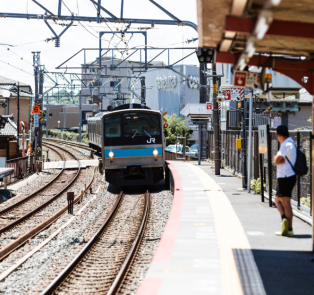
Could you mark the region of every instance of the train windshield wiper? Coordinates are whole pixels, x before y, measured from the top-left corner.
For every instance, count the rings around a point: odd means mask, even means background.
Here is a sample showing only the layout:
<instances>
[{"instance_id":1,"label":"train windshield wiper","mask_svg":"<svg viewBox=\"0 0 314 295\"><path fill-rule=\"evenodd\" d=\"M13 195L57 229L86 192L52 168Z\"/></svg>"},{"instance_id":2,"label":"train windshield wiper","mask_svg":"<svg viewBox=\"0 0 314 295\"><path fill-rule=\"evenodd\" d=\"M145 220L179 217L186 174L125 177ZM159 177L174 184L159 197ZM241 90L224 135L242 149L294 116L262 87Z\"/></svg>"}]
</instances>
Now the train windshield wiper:
<instances>
[{"instance_id":1,"label":"train windshield wiper","mask_svg":"<svg viewBox=\"0 0 314 295\"><path fill-rule=\"evenodd\" d=\"M135 136L138 132L138 130L136 130L136 131L132 137L133 139Z\"/></svg>"},{"instance_id":2,"label":"train windshield wiper","mask_svg":"<svg viewBox=\"0 0 314 295\"><path fill-rule=\"evenodd\" d=\"M150 137L152 136L147 132L144 130L145 133Z\"/></svg>"}]
</instances>

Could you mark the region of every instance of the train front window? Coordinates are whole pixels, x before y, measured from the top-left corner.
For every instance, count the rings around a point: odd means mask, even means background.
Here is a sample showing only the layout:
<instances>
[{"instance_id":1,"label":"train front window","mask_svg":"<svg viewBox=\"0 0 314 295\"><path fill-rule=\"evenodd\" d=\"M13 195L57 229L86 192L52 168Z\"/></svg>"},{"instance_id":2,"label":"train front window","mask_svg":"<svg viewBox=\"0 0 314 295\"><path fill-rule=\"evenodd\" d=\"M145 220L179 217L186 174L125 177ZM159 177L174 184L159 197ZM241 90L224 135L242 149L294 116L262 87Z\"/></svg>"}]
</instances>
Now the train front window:
<instances>
[{"instance_id":1,"label":"train front window","mask_svg":"<svg viewBox=\"0 0 314 295\"><path fill-rule=\"evenodd\" d=\"M105 118L105 137L108 138L112 138L121 137L121 120L120 115L116 115L114 116L109 116Z\"/></svg>"},{"instance_id":2,"label":"train front window","mask_svg":"<svg viewBox=\"0 0 314 295\"><path fill-rule=\"evenodd\" d=\"M152 113L146 112L128 112L120 114L110 115L104 118L104 124L104 142L105 146L118 146L135 145L158 144L162 144L162 136L160 122L160 115Z\"/></svg>"},{"instance_id":3,"label":"train front window","mask_svg":"<svg viewBox=\"0 0 314 295\"><path fill-rule=\"evenodd\" d=\"M123 114L123 133L124 137L128 138L145 137L154 137L160 135L160 120L158 115L149 113L135 113L127 113Z\"/></svg>"}]
</instances>

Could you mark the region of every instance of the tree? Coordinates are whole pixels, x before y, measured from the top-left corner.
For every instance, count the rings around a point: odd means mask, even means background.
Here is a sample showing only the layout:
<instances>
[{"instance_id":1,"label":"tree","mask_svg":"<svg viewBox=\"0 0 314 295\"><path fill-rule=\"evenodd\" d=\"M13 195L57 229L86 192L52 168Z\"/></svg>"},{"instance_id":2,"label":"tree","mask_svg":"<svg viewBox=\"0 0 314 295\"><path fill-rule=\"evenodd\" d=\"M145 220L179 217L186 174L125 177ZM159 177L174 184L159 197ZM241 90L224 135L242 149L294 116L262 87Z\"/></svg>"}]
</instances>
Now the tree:
<instances>
[{"instance_id":1,"label":"tree","mask_svg":"<svg viewBox=\"0 0 314 295\"><path fill-rule=\"evenodd\" d=\"M190 127L187 126L187 121L189 120L183 120L175 114L171 115L173 116L168 116L166 117L168 126L166 129L167 134L166 139L166 146L176 143L177 137L186 137L187 140L193 135L189 133Z\"/></svg>"}]
</instances>

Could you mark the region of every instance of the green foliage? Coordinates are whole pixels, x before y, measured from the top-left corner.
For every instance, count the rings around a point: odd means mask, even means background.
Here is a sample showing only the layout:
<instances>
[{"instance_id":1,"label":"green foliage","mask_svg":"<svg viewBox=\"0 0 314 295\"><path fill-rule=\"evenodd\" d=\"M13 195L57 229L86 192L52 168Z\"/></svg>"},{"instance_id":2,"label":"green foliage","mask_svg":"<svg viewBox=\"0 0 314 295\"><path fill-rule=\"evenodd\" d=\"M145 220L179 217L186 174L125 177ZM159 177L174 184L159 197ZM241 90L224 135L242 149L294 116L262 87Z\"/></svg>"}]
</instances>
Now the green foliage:
<instances>
[{"instance_id":1,"label":"green foliage","mask_svg":"<svg viewBox=\"0 0 314 295\"><path fill-rule=\"evenodd\" d=\"M171 115L173 116L168 116L166 117L168 126L166 129L167 133L166 142L166 146L177 143L176 142L176 138L179 137L183 137L185 136L187 140L193 135L187 132L191 129L187 126L187 120L183 120L175 114Z\"/></svg>"},{"instance_id":2,"label":"green foliage","mask_svg":"<svg viewBox=\"0 0 314 295\"><path fill-rule=\"evenodd\" d=\"M309 194L307 197L304 197L300 198L300 200L301 204L310 208L311 205L310 196Z\"/></svg>"},{"instance_id":3,"label":"green foliage","mask_svg":"<svg viewBox=\"0 0 314 295\"><path fill-rule=\"evenodd\" d=\"M51 129L48 130L48 135L52 138L56 138L70 141L74 141L78 142L79 140L79 134L66 131L59 131ZM86 133L82 133L82 142L88 144L88 134ZM45 130L43 130L43 134L45 137Z\"/></svg>"},{"instance_id":4,"label":"green foliage","mask_svg":"<svg viewBox=\"0 0 314 295\"><path fill-rule=\"evenodd\" d=\"M253 179L251 181L251 190L253 190L256 194L260 194L261 192L261 180L259 177L257 180ZM264 191L266 188L266 183L264 183Z\"/></svg>"}]
</instances>

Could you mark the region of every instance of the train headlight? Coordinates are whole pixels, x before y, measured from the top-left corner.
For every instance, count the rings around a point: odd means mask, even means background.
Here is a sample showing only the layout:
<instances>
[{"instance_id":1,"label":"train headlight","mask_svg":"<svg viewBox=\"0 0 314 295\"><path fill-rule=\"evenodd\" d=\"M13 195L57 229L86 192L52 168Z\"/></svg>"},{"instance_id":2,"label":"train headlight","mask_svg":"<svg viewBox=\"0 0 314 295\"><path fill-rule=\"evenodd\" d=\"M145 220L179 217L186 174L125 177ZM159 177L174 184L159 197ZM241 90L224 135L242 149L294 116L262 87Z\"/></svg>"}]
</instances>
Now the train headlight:
<instances>
[{"instance_id":1,"label":"train headlight","mask_svg":"<svg viewBox=\"0 0 314 295\"><path fill-rule=\"evenodd\" d=\"M158 154L158 150L155 149L153 152L153 155L156 157Z\"/></svg>"},{"instance_id":2,"label":"train headlight","mask_svg":"<svg viewBox=\"0 0 314 295\"><path fill-rule=\"evenodd\" d=\"M108 155L109 155L110 158L113 158L114 156L114 154L111 150Z\"/></svg>"}]
</instances>

